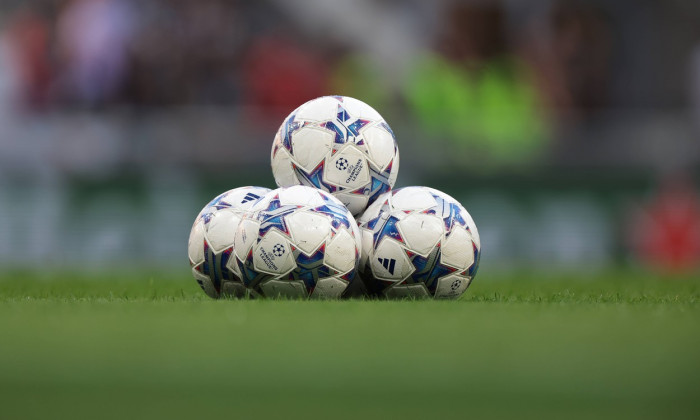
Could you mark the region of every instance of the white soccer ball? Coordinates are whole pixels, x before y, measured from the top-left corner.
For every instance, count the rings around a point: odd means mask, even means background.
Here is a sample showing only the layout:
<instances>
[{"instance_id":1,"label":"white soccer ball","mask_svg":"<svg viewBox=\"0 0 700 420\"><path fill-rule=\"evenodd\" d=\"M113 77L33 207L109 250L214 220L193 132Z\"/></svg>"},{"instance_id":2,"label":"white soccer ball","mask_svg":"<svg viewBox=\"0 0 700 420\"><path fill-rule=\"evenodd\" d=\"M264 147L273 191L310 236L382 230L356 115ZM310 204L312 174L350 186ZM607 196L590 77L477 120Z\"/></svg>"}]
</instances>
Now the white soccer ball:
<instances>
[{"instance_id":1,"label":"white soccer ball","mask_svg":"<svg viewBox=\"0 0 700 420\"><path fill-rule=\"evenodd\" d=\"M362 237L363 250L359 269L369 291L391 297L418 297L457 298L467 289L477 272L481 250L480 238L474 221L461 204L445 193L426 187L405 187L387 193L379 197L359 219Z\"/></svg>"},{"instance_id":2,"label":"white soccer ball","mask_svg":"<svg viewBox=\"0 0 700 420\"><path fill-rule=\"evenodd\" d=\"M244 214L261 198L271 190L261 187L241 187L222 193L206 205L197 216L192 227L188 243L188 256L194 278L206 294L214 299L223 296L230 296L241 297L245 296L245 288L240 279L240 273L232 258L235 233Z\"/></svg>"},{"instance_id":3,"label":"white soccer ball","mask_svg":"<svg viewBox=\"0 0 700 420\"><path fill-rule=\"evenodd\" d=\"M301 185L285 188L280 188L269 193L253 206L251 213L242 220L235 236L234 249L235 259L245 285L253 295L272 297L297 297L330 298L339 297L354 278L361 253L360 233L355 219L343 204L327 192Z\"/></svg>"},{"instance_id":4,"label":"white soccer ball","mask_svg":"<svg viewBox=\"0 0 700 420\"><path fill-rule=\"evenodd\" d=\"M399 152L392 130L379 113L365 103L353 98L341 96L326 96L309 101L292 112L284 121L276 134L271 151L271 166L277 186L284 187L302 184L333 193L355 216L359 214L380 195L392 188L398 175L399 163Z\"/></svg>"}]
</instances>

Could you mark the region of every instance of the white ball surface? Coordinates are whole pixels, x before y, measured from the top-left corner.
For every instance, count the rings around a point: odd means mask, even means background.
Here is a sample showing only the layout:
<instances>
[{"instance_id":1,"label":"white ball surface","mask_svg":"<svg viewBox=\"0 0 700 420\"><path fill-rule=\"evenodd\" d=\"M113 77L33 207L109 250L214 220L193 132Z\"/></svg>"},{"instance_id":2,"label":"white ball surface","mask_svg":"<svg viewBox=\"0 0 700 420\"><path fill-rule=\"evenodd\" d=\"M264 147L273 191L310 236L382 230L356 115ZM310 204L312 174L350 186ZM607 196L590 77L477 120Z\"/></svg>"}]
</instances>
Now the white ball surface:
<instances>
[{"instance_id":1,"label":"white ball surface","mask_svg":"<svg viewBox=\"0 0 700 420\"><path fill-rule=\"evenodd\" d=\"M355 215L359 214L380 195L392 188L398 175L399 163L399 152L392 130L378 112L363 102L353 98L341 96L326 96L309 101L292 112L283 122L274 139L271 154L271 166L277 185L281 187L304 185L320 189L333 194Z\"/></svg>"},{"instance_id":2,"label":"white ball surface","mask_svg":"<svg viewBox=\"0 0 700 420\"><path fill-rule=\"evenodd\" d=\"M240 279L240 273L232 258L235 234L242 218L258 200L271 190L260 187L240 187L222 193L209 202L198 214L193 224L188 243L188 256L194 278L206 294L213 298L217 298L223 295L229 295L239 297L245 296L245 289Z\"/></svg>"},{"instance_id":3,"label":"white ball surface","mask_svg":"<svg viewBox=\"0 0 700 420\"><path fill-rule=\"evenodd\" d=\"M472 218L460 203L448 195L432 188L422 187L405 187L383 194L362 215L359 220L363 244L360 269L363 278L371 291L390 297L418 297L457 298L467 289L477 272L481 249L479 234Z\"/></svg>"},{"instance_id":4,"label":"white ball surface","mask_svg":"<svg viewBox=\"0 0 700 420\"><path fill-rule=\"evenodd\" d=\"M235 261L245 286L256 295L271 297L311 298L337 298L344 292L350 282L354 280L361 253L360 233L355 219L346 207L329 193L306 186L293 186L286 188L280 188L269 193L253 206L250 213L241 222L235 235L234 248Z\"/></svg>"}]
</instances>

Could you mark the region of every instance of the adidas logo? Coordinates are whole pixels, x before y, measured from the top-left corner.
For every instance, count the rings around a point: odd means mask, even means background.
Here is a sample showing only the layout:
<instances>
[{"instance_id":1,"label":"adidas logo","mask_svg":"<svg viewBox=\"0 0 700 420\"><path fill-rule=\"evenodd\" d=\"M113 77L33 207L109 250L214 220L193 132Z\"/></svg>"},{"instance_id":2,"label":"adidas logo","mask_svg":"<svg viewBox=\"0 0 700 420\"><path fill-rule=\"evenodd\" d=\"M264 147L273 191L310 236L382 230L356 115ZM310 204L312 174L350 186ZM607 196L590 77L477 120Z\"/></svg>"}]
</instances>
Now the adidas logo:
<instances>
[{"instance_id":1,"label":"adidas logo","mask_svg":"<svg viewBox=\"0 0 700 420\"><path fill-rule=\"evenodd\" d=\"M246 195L241 202L242 204L248 202L259 199L261 197L252 193L247 193Z\"/></svg>"},{"instance_id":2,"label":"adidas logo","mask_svg":"<svg viewBox=\"0 0 700 420\"><path fill-rule=\"evenodd\" d=\"M383 258L378 258L378 260L382 265L389 273L393 275L394 273L396 260L395 259Z\"/></svg>"}]
</instances>

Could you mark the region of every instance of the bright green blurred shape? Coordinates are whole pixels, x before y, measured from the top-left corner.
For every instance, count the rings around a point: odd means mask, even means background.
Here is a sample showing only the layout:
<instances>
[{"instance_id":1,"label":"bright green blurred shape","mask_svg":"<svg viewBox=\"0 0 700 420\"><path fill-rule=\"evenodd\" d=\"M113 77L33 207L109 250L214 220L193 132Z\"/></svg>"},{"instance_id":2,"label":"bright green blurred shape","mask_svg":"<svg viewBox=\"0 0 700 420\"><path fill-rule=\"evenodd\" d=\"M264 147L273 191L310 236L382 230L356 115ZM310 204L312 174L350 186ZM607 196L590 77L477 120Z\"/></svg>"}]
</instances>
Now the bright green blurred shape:
<instances>
[{"instance_id":1,"label":"bright green blurred shape","mask_svg":"<svg viewBox=\"0 0 700 420\"><path fill-rule=\"evenodd\" d=\"M543 111L541 98L533 83L534 78L525 64L512 57L479 64L480 68L476 70L473 62L457 63L435 54L425 54L418 59L405 84L404 91L410 110L430 138L447 140L463 149L464 153L456 154L462 158L466 156L482 165L497 164L517 164L526 165L540 155L549 141L550 133Z\"/></svg>"}]
</instances>

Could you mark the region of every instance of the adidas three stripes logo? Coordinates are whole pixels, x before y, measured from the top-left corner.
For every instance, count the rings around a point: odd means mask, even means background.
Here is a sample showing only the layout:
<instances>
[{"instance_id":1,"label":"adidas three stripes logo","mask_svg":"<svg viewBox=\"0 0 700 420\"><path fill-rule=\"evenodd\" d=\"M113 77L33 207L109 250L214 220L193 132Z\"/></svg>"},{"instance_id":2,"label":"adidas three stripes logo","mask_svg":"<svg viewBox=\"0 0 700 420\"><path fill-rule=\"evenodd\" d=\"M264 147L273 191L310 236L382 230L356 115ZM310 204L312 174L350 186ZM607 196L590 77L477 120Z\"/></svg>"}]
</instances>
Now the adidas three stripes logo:
<instances>
[{"instance_id":1,"label":"adidas three stripes logo","mask_svg":"<svg viewBox=\"0 0 700 420\"><path fill-rule=\"evenodd\" d=\"M383 258L378 258L379 263L391 274L393 275L394 273L395 265L396 261L395 259Z\"/></svg>"},{"instance_id":2,"label":"adidas three stripes logo","mask_svg":"<svg viewBox=\"0 0 700 420\"><path fill-rule=\"evenodd\" d=\"M241 203L245 203L251 201L256 200L260 198L261 197L252 193L247 193L243 199L242 199Z\"/></svg>"}]
</instances>

